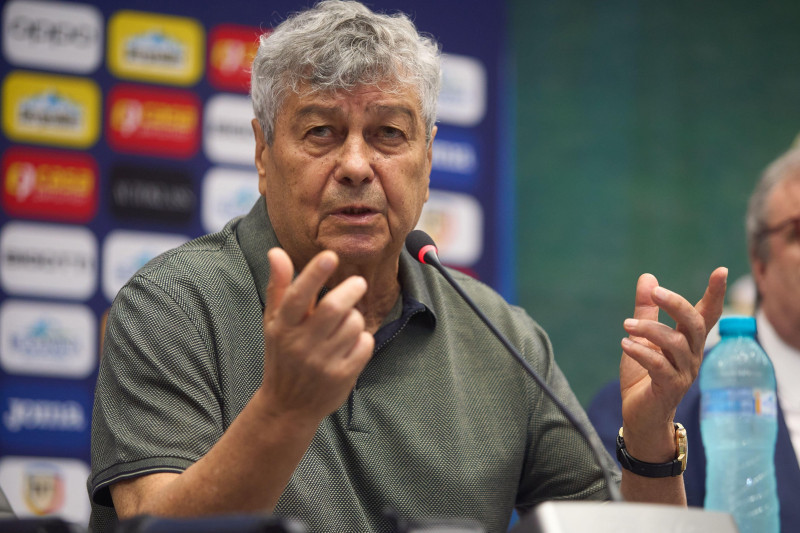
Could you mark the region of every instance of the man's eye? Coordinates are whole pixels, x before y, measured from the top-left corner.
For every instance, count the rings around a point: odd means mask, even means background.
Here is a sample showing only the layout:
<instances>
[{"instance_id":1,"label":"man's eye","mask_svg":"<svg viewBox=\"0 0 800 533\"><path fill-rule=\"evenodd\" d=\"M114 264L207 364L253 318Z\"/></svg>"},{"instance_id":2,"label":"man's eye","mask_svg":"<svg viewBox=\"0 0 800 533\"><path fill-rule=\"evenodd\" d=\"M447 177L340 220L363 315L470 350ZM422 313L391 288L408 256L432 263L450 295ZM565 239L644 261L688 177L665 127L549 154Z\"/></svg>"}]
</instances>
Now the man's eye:
<instances>
[{"instance_id":1,"label":"man's eye","mask_svg":"<svg viewBox=\"0 0 800 533\"><path fill-rule=\"evenodd\" d=\"M332 135L332 129L328 126L318 126L311 128L308 132L308 134L315 137L328 137Z\"/></svg>"},{"instance_id":2,"label":"man's eye","mask_svg":"<svg viewBox=\"0 0 800 533\"><path fill-rule=\"evenodd\" d=\"M402 131L397 128L387 126L381 128L379 132L380 136L386 139L390 139L401 138L404 136Z\"/></svg>"}]
</instances>

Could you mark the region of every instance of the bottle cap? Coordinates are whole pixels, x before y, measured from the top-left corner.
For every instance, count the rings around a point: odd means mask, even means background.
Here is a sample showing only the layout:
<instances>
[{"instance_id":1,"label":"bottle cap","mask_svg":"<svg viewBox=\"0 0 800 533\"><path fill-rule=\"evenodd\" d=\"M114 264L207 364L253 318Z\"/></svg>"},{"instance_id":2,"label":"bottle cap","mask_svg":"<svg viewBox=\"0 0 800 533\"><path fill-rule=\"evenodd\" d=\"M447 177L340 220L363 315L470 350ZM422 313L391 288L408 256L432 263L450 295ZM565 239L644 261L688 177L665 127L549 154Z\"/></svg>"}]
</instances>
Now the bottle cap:
<instances>
[{"instance_id":1,"label":"bottle cap","mask_svg":"<svg viewBox=\"0 0 800 533\"><path fill-rule=\"evenodd\" d=\"M745 335L754 336L756 332L756 322L754 317L746 316L728 316L726 317L722 317L719 322L719 331L720 335Z\"/></svg>"}]
</instances>

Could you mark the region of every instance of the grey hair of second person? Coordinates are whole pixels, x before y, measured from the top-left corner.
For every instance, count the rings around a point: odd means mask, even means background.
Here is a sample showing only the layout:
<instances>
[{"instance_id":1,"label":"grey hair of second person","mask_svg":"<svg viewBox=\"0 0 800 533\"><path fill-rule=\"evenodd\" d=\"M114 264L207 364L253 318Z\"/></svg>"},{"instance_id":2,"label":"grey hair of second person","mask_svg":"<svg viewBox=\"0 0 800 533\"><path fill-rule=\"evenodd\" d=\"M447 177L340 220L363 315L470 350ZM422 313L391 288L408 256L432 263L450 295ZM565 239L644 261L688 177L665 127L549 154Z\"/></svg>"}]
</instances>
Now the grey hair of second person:
<instances>
[{"instance_id":1,"label":"grey hair of second person","mask_svg":"<svg viewBox=\"0 0 800 533\"><path fill-rule=\"evenodd\" d=\"M419 33L410 19L401 13L391 15L372 12L369 8L355 1L325 0L308 10L296 13L278 25L271 34L266 33L260 37L260 44L251 70L251 94L255 115L260 123L267 143L271 145L274 139L275 119L288 90L298 92L302 82L308 83L312 91L350 90L360 85L390 84L390 90L409 85L415 87L420 99L420 112L425 122L427 139L429 143L435 122L437 100L441 81L439 44L430 36Z\"/></svg>"},{"instance_id":2,"label":"grey hair of second person","mask_svg":"<svg viewBox=\"0 0 800 533\"><path fill-rule=\"evenodd\" d=\"M748 250L751 257L757 258L764 263L768 262L770 255L769 240L765 238L763 233L768 225L768 204L771 194L777 185L786 180L795 179L800 179L800 147L795 146L776 159L764 170L751 195L749 201L745 221Z\"/></svg>"}]
</instances>

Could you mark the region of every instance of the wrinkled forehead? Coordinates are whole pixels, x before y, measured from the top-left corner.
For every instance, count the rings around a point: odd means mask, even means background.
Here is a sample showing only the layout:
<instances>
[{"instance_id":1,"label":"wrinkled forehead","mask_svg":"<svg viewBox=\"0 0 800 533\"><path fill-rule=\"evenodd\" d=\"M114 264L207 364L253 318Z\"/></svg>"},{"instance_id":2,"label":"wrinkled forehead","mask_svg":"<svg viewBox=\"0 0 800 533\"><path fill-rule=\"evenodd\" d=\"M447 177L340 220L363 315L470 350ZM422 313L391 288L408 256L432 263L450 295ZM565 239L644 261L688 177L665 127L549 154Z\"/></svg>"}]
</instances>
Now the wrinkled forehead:
<instances>
[{"instance_id":1,"label":"wrinkled forehead","mask_svg":"<svg viewBox=\"0 0 800 533\"><path fill-rule=\"evenodd\" d=\"M340 75L332 78L328 73L320 74L313 72L307 72L287 83L299 95L315 92L353 92L368 87L376 88L388 94L403 94L409 92L413 92L419 95L419 88L414 82L414 78L406 72L387 68L376 71L372 70Z\"/></svg>"},{"instance_id":2,"label":"wrinkled forehead","mask_svg":"<svg viewBox=\"0 0 800 533\"><path fill-rule=\"evenodd\" d=\"M374 105L402 106L408 108L413 114L415 118L421 120L422 108L421 100L416 86L410 83L390 78L374 83L359 83L351 86L341 87L314 86L312 83L305 81L297 85L293 90L293 98L291 98L295 103L316 102L332 105L347 103L363 103Z\"/></svg>"}]
</instances>

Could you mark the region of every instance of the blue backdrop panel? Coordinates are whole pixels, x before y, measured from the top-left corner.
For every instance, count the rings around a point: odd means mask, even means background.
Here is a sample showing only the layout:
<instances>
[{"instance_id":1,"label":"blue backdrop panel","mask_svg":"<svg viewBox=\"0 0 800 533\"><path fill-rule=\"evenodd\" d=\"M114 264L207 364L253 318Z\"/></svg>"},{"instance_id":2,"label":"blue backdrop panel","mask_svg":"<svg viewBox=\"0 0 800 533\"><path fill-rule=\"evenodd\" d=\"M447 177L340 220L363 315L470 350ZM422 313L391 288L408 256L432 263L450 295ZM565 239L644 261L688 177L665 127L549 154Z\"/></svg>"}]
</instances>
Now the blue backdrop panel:
<instances>
[{"instance_id":1,"label":"blue backdrop panel","mask_svg":"<svg viewBox=\"0 0 800 533\"><path fill-rule=\"evenodd\" d=\"M12 0L3 5L1 73L2 95L0 253L0 483L20 515L57 514L82 523L88 516L82 492L89 459L89 429L104 315L120 286L145 262L162 251L220 227L227 219L247 211L257 195L245 67L256 35L307 4L281 0L209 2L134 0L122 2L56 2ZM504 5L473 1L440 0L436 2L402 0L371 2L374 10L408 12L420 30L435 35L446 54L431 186L433 192L420 224L437 238L445 262L471 273L512 298L512 188L506 115L506 25Z\"/></svg>"}]
</instances>

